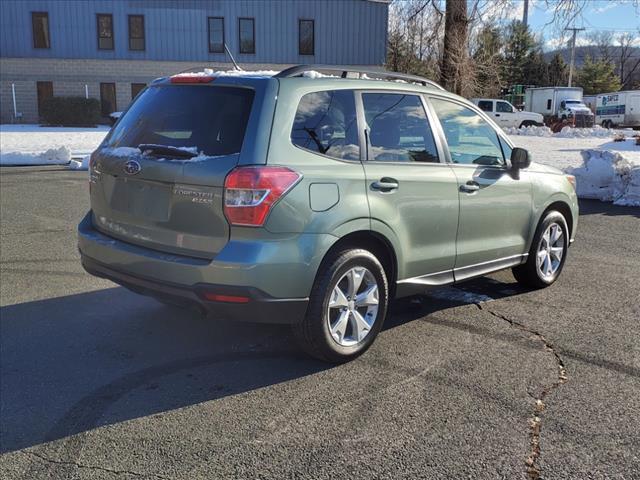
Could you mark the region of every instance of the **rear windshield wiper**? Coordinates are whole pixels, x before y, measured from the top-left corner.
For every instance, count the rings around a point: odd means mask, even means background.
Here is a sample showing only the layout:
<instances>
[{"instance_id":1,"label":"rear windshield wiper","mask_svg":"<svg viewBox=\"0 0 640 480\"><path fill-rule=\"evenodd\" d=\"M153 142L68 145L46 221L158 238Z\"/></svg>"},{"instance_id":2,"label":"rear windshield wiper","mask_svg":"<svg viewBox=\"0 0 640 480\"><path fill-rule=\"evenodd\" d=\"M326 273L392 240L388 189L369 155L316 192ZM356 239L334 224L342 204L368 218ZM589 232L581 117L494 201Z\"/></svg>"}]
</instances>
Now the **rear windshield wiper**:
<instances>
[{"instance_id":1,"label":"rear windshield wiper","mask_svg":"<svg viewBox=\"0 0 640 480\"><path fill-rule=\"evenodd\" d=\"M147 152L155 156L161 155L165 155L170 156L176 158L192 158L197 156L198 154L191 151L186 150L176 147L154 144L139 144L137 148L141 150L143 153Z\"/></svg>"}]
</instances>

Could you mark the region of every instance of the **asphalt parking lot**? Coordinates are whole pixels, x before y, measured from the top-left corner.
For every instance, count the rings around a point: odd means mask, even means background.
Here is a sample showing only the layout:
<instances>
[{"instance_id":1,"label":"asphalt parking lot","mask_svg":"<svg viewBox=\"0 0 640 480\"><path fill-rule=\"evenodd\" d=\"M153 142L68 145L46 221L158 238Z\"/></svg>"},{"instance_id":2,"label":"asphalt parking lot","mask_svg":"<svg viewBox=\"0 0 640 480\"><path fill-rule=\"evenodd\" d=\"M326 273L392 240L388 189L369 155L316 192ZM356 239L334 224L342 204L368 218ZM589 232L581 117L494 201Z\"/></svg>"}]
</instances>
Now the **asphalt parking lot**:
<instances>
[{"instance_id":1,"label":"asphalt parking lot","mask_svg":"<svg viewBox=\"0 0 640 480\"><path fill-rule=\"evenodd\" d=\"M588 201L582 202L578 237L559 283L541 292L520 289L509 272L395 303L384 330L368 353L350 364L332 367L307 358L298 351L287 327L232 323L202 318L195 313L168 307L83 273L76 249L75 226L88 208L86 173L53 168L5 168L0 171L1 436L0 477L5 479L120 478L178 479L221 478L450 478L489 479L640 478L640 209Z\"/></svg>"}]
</instances>

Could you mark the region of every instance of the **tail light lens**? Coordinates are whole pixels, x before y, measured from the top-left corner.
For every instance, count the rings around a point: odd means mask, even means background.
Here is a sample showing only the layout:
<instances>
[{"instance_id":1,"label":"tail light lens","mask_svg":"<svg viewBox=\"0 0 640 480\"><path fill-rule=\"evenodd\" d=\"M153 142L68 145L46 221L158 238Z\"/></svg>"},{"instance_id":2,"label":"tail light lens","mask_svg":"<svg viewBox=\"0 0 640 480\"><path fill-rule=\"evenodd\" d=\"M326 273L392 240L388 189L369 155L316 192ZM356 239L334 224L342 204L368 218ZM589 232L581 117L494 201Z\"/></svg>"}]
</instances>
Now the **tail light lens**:
<instances>
[{"instance_id":1,"label":"tail light lens","mask_svg":"<svg viewBox=\"0 0 640 480\"><path fill-rule=\"evenodd\" d=\"M572 186L575 191L576 188L576 177L573 175L566 175L566 177L568 181Z\"/></svg>"},{"instance_id":2,"label":"tail light lens","mask_svg":"<svg viewBox=\"0 0 640 480\"><path fill-rule=\"evenodd\" d=\"M300 174L286 167L266 166L252 167L239 167L231 171L225 179L224 202L224 212L229 223L233 225L258 227L263 225L270 211L280 198L286 194L301 178Z\"/></svg>"}]
</instances>

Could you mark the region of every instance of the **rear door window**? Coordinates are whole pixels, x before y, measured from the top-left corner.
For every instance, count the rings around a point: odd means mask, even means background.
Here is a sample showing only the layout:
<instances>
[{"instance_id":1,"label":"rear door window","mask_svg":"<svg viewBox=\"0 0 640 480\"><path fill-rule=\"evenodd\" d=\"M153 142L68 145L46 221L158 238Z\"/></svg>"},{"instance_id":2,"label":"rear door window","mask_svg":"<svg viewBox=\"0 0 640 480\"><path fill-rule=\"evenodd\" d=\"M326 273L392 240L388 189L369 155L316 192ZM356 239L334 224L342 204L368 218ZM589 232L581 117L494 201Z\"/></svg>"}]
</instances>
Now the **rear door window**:
<instances>
[{"instance_id":1,"label":"rear door window","mask_svg":"<svg viewBox=\"0 0 640 480\"><path fill-rule=\"evenodd\" d=\"M368 160L373 161L396 162L422 162L437 163L439 160L432 132L420 97L415 95L392 93L362 93L365 118L369 129L369 151Z\"/></svg>"},{"instance_id":2,"label":"rear door window","mask_svg":"<svg viewBox=\"0 0 640 480\"><path fill-rule=\"evenodd\" d=\"M359 160L360 154L354 94L353 90L331 90L306 94L301 99L297 109L291 133L291 140L293 144L301 148L339 159L352 160Z\"/></svg>"},{"instance_id":3,"label":"rear door window","mask_svg":"<svg viewBox=\"0 0 640 480\"><path fill-rule=\"evenodd\" d=\"M153 144L191 149L208 156L216 156L240 153L254 97L254 91L248 88L177 85L150 86L141 93L113 130L107 142L107 147L136 147L141 144Z\"/></svg>"},{"instance_id":4,"label":"rear door window","mask_svg":"<svg viewBox=\"0 0 640 480\"><path fill-rule=\"evenodd\" d=\"M492 112L493 110L493 101L489 101L483 100L478 102L478 107L482 110L486 112Z\"/></svg>"}]
</instances>

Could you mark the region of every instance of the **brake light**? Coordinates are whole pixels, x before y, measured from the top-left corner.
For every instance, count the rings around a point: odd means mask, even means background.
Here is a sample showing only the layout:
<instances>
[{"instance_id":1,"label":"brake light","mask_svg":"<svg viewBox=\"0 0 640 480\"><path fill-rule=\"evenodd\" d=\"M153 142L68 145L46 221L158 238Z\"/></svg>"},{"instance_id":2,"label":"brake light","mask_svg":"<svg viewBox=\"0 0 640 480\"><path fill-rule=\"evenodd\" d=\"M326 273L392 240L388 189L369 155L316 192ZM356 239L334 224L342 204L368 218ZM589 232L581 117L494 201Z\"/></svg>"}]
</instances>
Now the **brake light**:
<instances>
[{"instance_id":1,"label":"brake light","mask_svg":"<svg viewBox=\"0 0 640 480\"><path fill-rule=\"evenodd\" d=\"M173 84L190 84L209 83L213 81L215 77L203 75L188 75L183 74L170 77L170 82Z\"/></svg>"},{"instance_id":2,"label":"brake light","mask_svg":"<svg viewBox=\"0 0 640 480\"><path fill-rule=\"evenodd\" d=\"M280 198L286 194L303 176L287 167L252 166L250 167L238 167L231 171L225 179L224 202L224 213L230 224L234 225L259 227L263 225L270 211Z\"/></svg>"},{"instance_id":3,"label":"brake light","mask_svg":"<svg viewBox=\"0 0 640 480\"><path fill-rule=\"evenodd\" d=\"M572 186L575 191L576 188L576 177L573 175L566 175L566 177L568 181Z\"/></svg>"},{"instance_id":4,"label":"brake light","mask_svg":"<svg viewBox=\"0 0 640 480\"><path fill-rule=\"evenodd\" d=\"M213 301L229 303L247 303L251 300L248 297L244 296L227 295L217 294L211 292L207 292L203 294L204 299L209 301Z\"/></svg>"}]
</instances>

